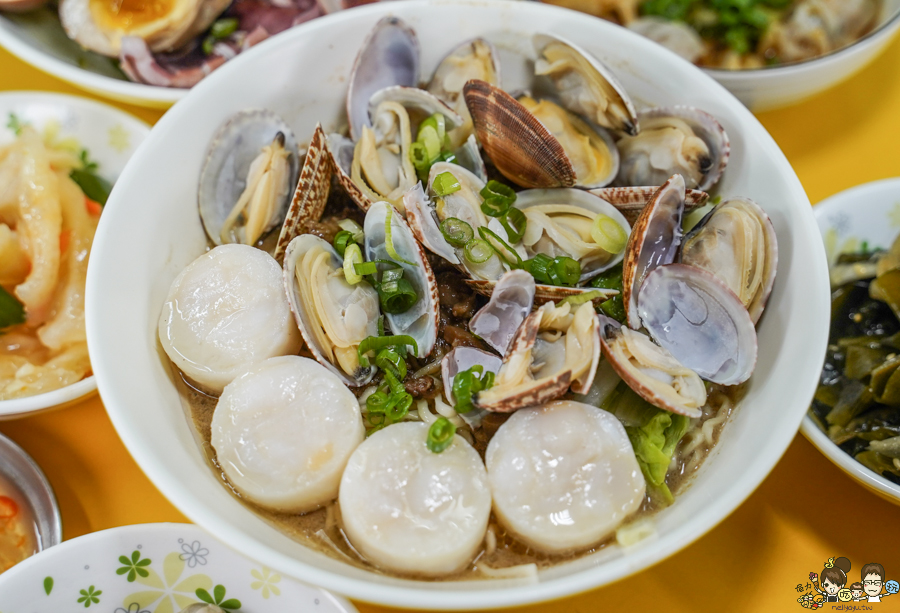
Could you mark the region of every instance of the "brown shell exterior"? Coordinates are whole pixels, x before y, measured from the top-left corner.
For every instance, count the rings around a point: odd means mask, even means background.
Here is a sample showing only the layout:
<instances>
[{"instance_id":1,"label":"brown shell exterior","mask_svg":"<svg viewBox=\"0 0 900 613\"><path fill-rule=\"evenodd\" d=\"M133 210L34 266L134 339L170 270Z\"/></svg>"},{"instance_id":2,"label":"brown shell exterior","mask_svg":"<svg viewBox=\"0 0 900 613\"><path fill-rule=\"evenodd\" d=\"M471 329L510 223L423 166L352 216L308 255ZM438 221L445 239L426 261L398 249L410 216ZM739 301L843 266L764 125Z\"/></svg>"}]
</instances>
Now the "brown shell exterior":
<instances>
[{"instance_id":1,"label":"brown shell exterior","mask_svg":"<svg viewBox=\"0 0 900 613\"><path fill-rule=\"evenodd\" d=\"M598 291L603 292L603 296L592 299L596 307L620 293L615 290L600 289L591 287L565 287L536 284L534 307L538 307L548 302L554 302L591 291ZM466 279L465 282L477 292L487 297L491 296L497 281L474 279ZM461 272L465 272L464 268L460 268Z\"/></svg>"},{"instance_id":2,"label":"brown shell exterior","mask_svg":"<svg viewBox=\"0 0 900 613\"><path fill-rule=\"evenodd\" d=\"M685 408L668 402L638 380L623 366L616 360L609 347L604 329L604 325L601 321L600 332L600 340L603 357L609 362L613 369L628 386L643 399L654 406L674 413L684 415L690 417L697 417L697 411L691 411Z\"/></svg>"},{"instance_id":3,"label":"brown shell exterior","mask_svg":"<svg viewBox=\"0 0 900 613\"><path fill-rule=\"evenodd\" d=\"M481 80L470 80L463 88L466 103L472 118L478 141L499 171L508 179L522 187L538 188L573 187L576 183L575 171L560 143L533 114L511 96L501 89Z\"/></svg>"},{"instance_id":4,"label":"brown shell exterior","mask_svg":"<svg viewBox=\"0 0 900 613\"><path fill-rule=\"evenodd\" d=\"M607 201L619 210L630 224L634 225L643 210L652 198L659 188L652 186L639 186L635 187L613 187L588 190L593 194ZM698 190L686 190L685 205L685 211L689 212L706 204L709 199L709 193Z\"/></svg>"},{"instance_id":5,"label":"brown shell exterior","mask_svg":"<svg viewBox=\"0 0 900 613\"><path fill-rule=\"evenodd\" d=\"M297 236L304 233L307 221L318 221L322 216L330 191L333 168L331 158L327 151L326 137L320 123L317 125L309 146L291 204L286 214L274 255L277 262L283 264L285 252L289 243Z\"/></svg>"}]
</instances>

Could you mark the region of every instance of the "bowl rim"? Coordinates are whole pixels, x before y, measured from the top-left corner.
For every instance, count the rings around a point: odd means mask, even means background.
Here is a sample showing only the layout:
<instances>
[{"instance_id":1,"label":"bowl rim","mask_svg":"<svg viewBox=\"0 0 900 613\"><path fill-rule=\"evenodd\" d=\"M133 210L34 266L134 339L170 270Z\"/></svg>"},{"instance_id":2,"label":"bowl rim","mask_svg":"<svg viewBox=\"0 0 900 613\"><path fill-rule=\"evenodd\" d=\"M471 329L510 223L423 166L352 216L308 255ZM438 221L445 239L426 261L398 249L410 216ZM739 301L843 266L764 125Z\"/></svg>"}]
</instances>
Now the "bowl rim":
<instances>
[{"instance_id":1,"label":"bowl rim","mask_svg":"<svg viewBox=\"0 0 900 613\"><path fill-rule=\"evenodd\" d=\"M0 13L0 45L13 55L24 62L48 74L85 90L118 100L129 101L140 101L144 104L150 103L155 106L170 106L185 96L189 89L161 87L117 79L81 68L59 59L47 52L26 42L10 31L9 21Z\"/></svg>"},{"instance_id":2,"label":"bowl rim","mask_svg":"<svg viewBox=\"0 0 900 613\"><path fill-rule=\"evenodd\" d=\"M821 430L807 413L801 423L801 432L824 456L850 476L869 488L875 490L900 505L900 486L868 468L846 453ZM854 186L832 195L813 206L813 212L817 219L825 213L825 209L840 207L840 211L867 192L876 191L889 191L900 196L900 177L873 181ZM848 205L842 205L842 203L847 201Z\"/></svg>"},{"instance_id":3,"label":"bowl rim","mask_svg":"<svg viewBox=\"0 0 900 613\"><path fill-rule=\"evenodd\" d=\"M894 36L896 29L900 28L900 7L894 9L894 13L880 25L861 37L843 47L818 56L785 64L771 65L751 68L729 69L710 67L701 68L717 80L746 76L753 79L762 79L771 74L788 75L802 71L813 64L825 65L838 62L844 57L857 52L859 47L863 45L875 44L883 38Z\"/></svg>"},{"instance_id":4,"label":"bowl rim","mask_svg":"<svg viewBox=\"0 0 900 613\"><path fill-rule=\"evenodd\" d=\"M303 566L303 580L360 600L405 608L432 609L495 608L542 602L575 594L615 582L640 570L644 570L679 551L711 530L729 515L755 491L786 451L804 415L800 411L782 428L767 438L766 445L772 452L749 466L733 489L711 501L705 508L704 521L686 522L656 539L653 546L629 551L627 560L605 573L599 583L592 568L568 576L530 585L507 585L491 590L442 590L380 584L371 580L337 575L274 550L248 535L235 533L229 521L211 513L184 484L170 478L168 472L141 443L142 435L130 426L124 412L114 407L128 405L127 396L107 374L106 361L101 359L96 365L100 392L112 423L137 463L156 486L182 513L219 539L255 558L268 560L278 569ZM423 4L487 7L501 7L511 4L510 0L420 0L415 2L376 3L318 18L263 42L216 71L217 76L202 81L188 94L198 97L247 63L279 46L288 45L292 39L349 19L372 18L393 14L403 17L403 7ZM797 212L809 220L791 231L813 246L820 244L807 196L784 154L758 120L725 88L692 64L662 49L655 42L629 31L626 36L650 55L665 54L669 62L684 62L684 68L697 71L718 97L727 100L735 113L765 136L759 145L765 153L791 174L793 188L797 190ZM181 103L163 117L135 157L138 162L162 136L175 128L185 106ZM572 17L573 11L542 3L527 3L539 24L541 14ZM827 271L824 265L824 248L812 255L821 258L823 265L814 280L815 289L827 296ZM90 346L101 346L103 341L98 328L91 325L93 307L88 307L88 337ZM88 272L87 304L93 303L92 295L101 283L96 267ZM828 318L827 304L811 308L811 317L821 319L824 328ZM131 163L122 175L126 183L137 173L138 163ZM827 338L823 334L817 346L811 344L810 349L821 352L823 360ZM599 30L619 27L610 22L598 20L591 26ZM811 378L803 395L812 398L818 378ZM96 244L103 246L107 241L106 233L101 233Z\"/></svg>"},{"instance_id":5,"label":"bowl rim","mask_svg":"<svg viewBox=\"0 0 900 613\"><path fill-rule=\"evenodd\" d=\"M92 374L77 382L62 388L26 397L6 400L0 400L0 420L17 418L57 408L88 396L97 390L96 377ZM48 102L60 104L75 109L87 107L112 116L117 116L130 123L140 125L149 134L151 127L148 123L123 110L104 102L72 94L34 90L10 90L0 92L0 102L9 99L31 99L37 102Z\"/></svg>"},{"instance_id":6,"label":"bowl rim","mask_svg":"<svg viewBox=\"0 0 900 613\"><path fill-rule=\"evenodd\" d=\"M36 489L34 493L47 495L39 507L34 496L29 496L29 491L21 491L23 488L11 479L8 472L3 475L15 485L31 508L40 538L37 544L38 548L36 555L51 547L58 545L62 542L63 536L62 517L55 491L43 471L34 459L19 445L12 439L0 432L0 455L11 454L22 463L30 475L22 475L28 479L28 484ZM42 529L42 526L46 526L46 535Z\"/></svg>"}]
</instances>

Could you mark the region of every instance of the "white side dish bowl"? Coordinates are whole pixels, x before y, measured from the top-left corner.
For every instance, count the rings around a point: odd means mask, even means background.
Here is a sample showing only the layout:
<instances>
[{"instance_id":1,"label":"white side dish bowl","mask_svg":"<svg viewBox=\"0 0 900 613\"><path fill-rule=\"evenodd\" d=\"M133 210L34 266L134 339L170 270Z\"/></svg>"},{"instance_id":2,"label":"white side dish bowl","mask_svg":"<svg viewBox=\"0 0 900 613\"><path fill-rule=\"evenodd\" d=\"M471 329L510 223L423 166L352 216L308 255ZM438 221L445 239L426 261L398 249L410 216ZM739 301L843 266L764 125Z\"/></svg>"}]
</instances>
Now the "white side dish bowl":
<instances>
[{"instance_id":1,"label":"white side dish bowl","mask_svg":"<svg viewBox=\"0 0 900 613\"><path fill-rule=\"evenodd\" d=\"M697 68L623 28L562 9L536 3L433 1L376 4L315 20L257 46L203 81L162 119L121 178L101 221L88 275L87 302L88 335L101 395L118 433L146 474L182 512L227 544L271 568L352 597L388 605L420 609L488 608L539 602L598 587L649 567L697 539L732 512L762 481L790 444L814 392L826 347L829 315L827 266L809 202L798 179L774 141L741 103ZM302 141L308 139L319 121L327 132L341 125L346 84L360 42L378 20L387 15L399 16L415 29L422 44L422 77L427 77L444 54L461 41L482 35L503 49L531 55L531 35L538 31L559 32L608 63L639 106L692 104L717 116L732 138L731 162L718 190L723 196L746 195L764 206L777 232L780 254L777 282L759 329L759 362L745 397L691 485L679 495L674 505L653 516L654 535L627 548L612 544L594 554L540 571L536 580L423 581L390 577L342 563L287 537L233 497L208 464L177 391L171 366L156 339L160 310L173 278L207 248L197 209L198 178L209 138L226 118L243 109L266 107L283 117ZM503 71L503 86L510 90L520 78L513 69Z\"/></svg>"},{"instance_id":2,"label":"white side dish bowl","mask_svg":"<svg viewBox=\"0 0 900 613\"><path fill-rule=\"evenodd\" d=\"M54 122L60 127L60 136L74 136L99 164L99 173L110 182L115 182L133 153L150 132L149 126L131 115L107 105L75 96L37 92L5 92L0 95L0 144L6 144L14 138L14 134L7 124L10 114L14 114L23 123L29 123L39 130ZM29 397L0 401L0 420L16 418L72 403L96 391L95 376L90 376L78 382L60 389Z\"/></svg>"},{"instance_id":3,"label":"white side dish bowl","mask_svg":"<svg viewBox=\"0 0 900 613\"><path fill-rule=\"evenodd\" d=\"M900 231L900 177L873 182L854 187L832 196L816 205L814 211L825 246L829 264L835 261L842 251L851 251L865 241L874 247L889 248ZM863 486L890 502L900 505L900 486L869 469L841 449L815 423L811 417L805 416L800 430L826 457Z\"/></svg>"},{"instance_id":4,"label":"white side dish bowl","mask_svg":"<svg viewBox=\"0 0 900 613\"><path fill-rule=\"evenodd\" d=\"M876 58L894 38L900 26L900 0L884 0L877 25L871 32L848 46L823 56L789 65L740 70L704 69L707 73L724 86L755 112L785 107L805 100L849 78Z\"/></svg>"}]
</instances>

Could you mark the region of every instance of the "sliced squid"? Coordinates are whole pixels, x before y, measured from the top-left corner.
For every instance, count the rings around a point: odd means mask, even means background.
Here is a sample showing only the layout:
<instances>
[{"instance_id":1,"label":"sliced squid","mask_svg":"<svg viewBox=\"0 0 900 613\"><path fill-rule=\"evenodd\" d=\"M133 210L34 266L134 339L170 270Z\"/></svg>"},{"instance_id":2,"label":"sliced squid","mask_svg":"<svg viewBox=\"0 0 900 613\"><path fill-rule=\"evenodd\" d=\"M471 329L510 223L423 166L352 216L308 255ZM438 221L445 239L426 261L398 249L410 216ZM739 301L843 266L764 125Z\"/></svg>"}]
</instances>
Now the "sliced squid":
<instances>
[{"instance_id":1,"label":"sliced squid","mask_svg":"<svg viewBox=\"0 0 900 613\"><path fill-rule=\"evenodd\" d=\"M230 244L216 247L189 264L172 282L159 319L158 333L161 344L172 362L191 379L202 387L217 394L238 375L257 362L272 357L296 353L301 345L301 338L293 319L283 287L281 267L267 253L246 245Z\"/></svg>"},{"instance_id":2,"label":"sliced squid","mask_svg":"<svg viewBox=\"0 0 900 613\"><path fill-rule=\"evenodd\" d=\"M378 567L397 572L428 576L448 575L463 570L473 559L484 539L491 508L491 492L486 471L478 453L458 435L442 453L433 453L425 446L429 427L422 423L407 422L392 425L370 436L351 456L341 481L339 501L344 530L353 546L369 561Z\"/></svg>"},{"instance_id":3,"label":"sliced squid","mask_svg":"<svg viewBox=\"0 0 900 613\"><path fill-rule=\"evenodd\" d=\"M595 407L572 401L560 401L518 411L503 424L492 439L486 451L486 464L494 501L494 512L503 525L531 547L547 553L562 553L586 549L603 541L629 516L638 509L644 497L646 485L624 427L613 415Z\"/></svg>"},{"instance_id":4,"label":"sliced squid","mask_svg":"<svg viewBox=\"0 0 900 613\"><path fill-rule=\"evenodd\" d=\"M341 477L350 455L366 437L357 399L338 377L313 360L297 356L282 356L260 362L227 386L219 400L212 419L211 443L216 452L218 462L229 481L245 498L263 507L285 512L305 512L326 504L337 497Z\"/></svg>"}]
</instances>

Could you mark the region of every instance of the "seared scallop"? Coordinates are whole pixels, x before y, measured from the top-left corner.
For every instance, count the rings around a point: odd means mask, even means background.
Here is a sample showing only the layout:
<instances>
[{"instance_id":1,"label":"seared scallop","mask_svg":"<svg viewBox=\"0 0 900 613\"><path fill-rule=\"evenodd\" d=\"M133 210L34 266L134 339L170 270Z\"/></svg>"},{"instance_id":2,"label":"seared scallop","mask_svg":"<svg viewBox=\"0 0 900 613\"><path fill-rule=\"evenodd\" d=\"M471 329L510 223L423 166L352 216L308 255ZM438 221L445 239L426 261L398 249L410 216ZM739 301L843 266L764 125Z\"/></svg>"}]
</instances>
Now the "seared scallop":
<instances>
[{"instance_id":1,"label":"seared scallop","mask_svg":"<svg viewBox=\"0 0 900 613\"><path fill-rule=\"evenodd\" d=\"M464 439L457 437L442 453L434 453L425 446L429 427L422 423L407 422L390 426L370 436L352 455L341 481L339 501L344 530L353 546L373 564L391 571L430 576L448 575L463 570L473 559L485 536L491 505L491 497L486 471L478 454Z\"/></svg>"},{"instance_id":2,"label":"seared scallop","mask_svg":"<svg viewBox=\"0 0 900 613\"><path fill-rule=\"evenodd\" d=\"M612 414L592 406L572 401L557 401L542 406L518 410L502 425L488 445L486 463L493 496L494 512L503 525L531 547L547 553L562 553L585 549L600 543L640 506L645 494L645 481L624 428Z\"/></svg>"},{"instance_id":3,"label":"seared scallop","mask_svg":"<svg viewBox=\"0 0 900 613\"><path fill-rule=\"evenodd\" d=\"M267 253L249 246L231 244L217 247L198 258L184 269L172 282L159 319L158 335L163 348L176 366L203 389L218 394L231 381L255 363L271 357L296 353L301 345L301 337L291 314L283 284L281 267Z\"/></svg>"},{"instance_id":4,"label":"seared scallop","mask_svg":"<svg viewBox=\"0 0 900 613\"><path fill-rule=\"evenodd\" d=\"M216 451L218 462L231 484L247 499L263 507L286 512L305 512L326 504L337 497L341 475L352 452L366 437L357 400L337 376L313 360L297 356L282 356L260 362L227 386L217 404L212 422L211 444Z\"/></svg>"}]
</instances>

